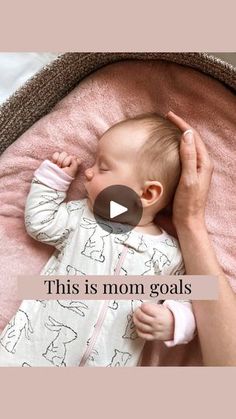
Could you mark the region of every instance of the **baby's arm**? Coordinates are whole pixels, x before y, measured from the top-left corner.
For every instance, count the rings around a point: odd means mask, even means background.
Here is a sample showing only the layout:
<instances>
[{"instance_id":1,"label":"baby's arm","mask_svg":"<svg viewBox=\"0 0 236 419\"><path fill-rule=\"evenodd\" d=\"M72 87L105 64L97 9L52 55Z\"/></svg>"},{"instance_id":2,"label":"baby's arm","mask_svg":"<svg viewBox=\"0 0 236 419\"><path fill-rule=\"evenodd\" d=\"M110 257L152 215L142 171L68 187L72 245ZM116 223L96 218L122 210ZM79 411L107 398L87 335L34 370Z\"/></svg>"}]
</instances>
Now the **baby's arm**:
<instances>
[{"instance_id":1,"label":"baby's arm","mask_svg":"<svg viewBox=\"0 0 236 419\"><path fill-rule=\"evenodd\" d=\"M62 244L69 235L71 230L70 221L70 212L68 211L67 204L63 202L66 197L66 193L78 169L79 162L74 156L69 156L65 153L54 153L52 159L54 163L48 160L44 161L39 168L35 172L31 187L30 192L27 198L25 212L25 223L28 234L37 240L52 245L58 249L61 249Z\"/></svg>"}]
</instances>

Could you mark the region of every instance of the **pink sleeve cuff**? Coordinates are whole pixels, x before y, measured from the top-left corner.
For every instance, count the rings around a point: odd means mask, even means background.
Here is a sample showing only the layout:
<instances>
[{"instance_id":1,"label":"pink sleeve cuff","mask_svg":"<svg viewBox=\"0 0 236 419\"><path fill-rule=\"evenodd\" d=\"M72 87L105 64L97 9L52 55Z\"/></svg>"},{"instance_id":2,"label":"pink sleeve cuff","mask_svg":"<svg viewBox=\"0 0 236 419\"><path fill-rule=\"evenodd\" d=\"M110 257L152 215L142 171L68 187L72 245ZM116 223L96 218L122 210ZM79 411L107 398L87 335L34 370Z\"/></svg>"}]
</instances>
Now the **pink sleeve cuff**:
<instances>
[{"instance_id":1,"label":"pink sleeve cuff","mask_svg":"<svg viewBox=\"0 0 236 419\"><path fill-rule=\"evenodd\" d=\"M48 160L45 160L34 173L34 176L42 183L56 190L61 191L67 191L70 185L74 178L67 174L55 164Z\"/></svg>"},{"instance_id":2,"label":"pink sleeve cuff","mask_svg":"<svg viewBox=\"0 0 236 419\"><path fill-rule=\"evenodd\" d=\"M171 347L180 344L186 344L193 339L195 334L196 326L195 318L192 310L190 302L181 302L173 300L167 300L162 304L169 308L173 314L175 322L174 331L174 336L173 340L164 342L166 346Z\"/></svg>"}]
</instances>

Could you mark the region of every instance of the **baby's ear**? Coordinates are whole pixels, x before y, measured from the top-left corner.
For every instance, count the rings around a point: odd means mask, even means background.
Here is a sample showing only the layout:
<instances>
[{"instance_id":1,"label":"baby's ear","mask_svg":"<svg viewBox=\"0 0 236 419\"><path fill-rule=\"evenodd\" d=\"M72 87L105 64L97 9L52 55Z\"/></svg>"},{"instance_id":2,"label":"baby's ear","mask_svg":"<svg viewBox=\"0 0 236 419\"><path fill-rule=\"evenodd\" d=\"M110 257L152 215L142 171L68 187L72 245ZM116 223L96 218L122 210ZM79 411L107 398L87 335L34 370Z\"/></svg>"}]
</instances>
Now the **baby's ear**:
<instances>
[{"instance_id":1,"label":"baby's ear","mask_svg":"<svg viewBox=\"0 0 236 419\"><path fill-rule=\"evenodd\" d=\"M163 187L161 183L157 181L146 181L144 185L144 186L141 197L142 203L144 208L147 207L151 206L157 203L161 198L163 194Z\"/></svg>"}]
</instances>

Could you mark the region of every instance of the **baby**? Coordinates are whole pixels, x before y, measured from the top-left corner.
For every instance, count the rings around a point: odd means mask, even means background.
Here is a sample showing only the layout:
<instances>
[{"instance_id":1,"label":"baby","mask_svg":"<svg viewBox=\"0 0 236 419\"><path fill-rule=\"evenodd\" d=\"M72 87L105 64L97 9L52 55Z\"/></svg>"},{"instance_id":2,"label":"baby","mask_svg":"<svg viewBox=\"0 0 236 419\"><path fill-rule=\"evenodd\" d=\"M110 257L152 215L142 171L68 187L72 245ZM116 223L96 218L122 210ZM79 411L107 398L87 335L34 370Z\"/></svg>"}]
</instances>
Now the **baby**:
<instances>
[{"instance_id":1,"label":"baby","mask_svg":"<svg viewBox=\"0 0 236 419\"><path fill-rule=\"evenodd\" d=\"M180 132L171 122L155 114L144 114L120 122L108 129L99 141L96 161L93 166L85 171L87 198L77 201L65 202L66 192L77 173L80 163L79 159L64 152L55 152L50 160L45 160L36 171L27 200L25 217L27 232L37 240L54 246L56 250L42 271L43 275L161 275L184 274L183 262L177 240L158 227L154 220L157 213L171 202L180 176L179 146ZM61 366L138 366L145 340L161 339L168 346L187 343L193 338L195 331L195 321L190 302L169 300L156 304L139 300L120 300L116 301L90 300L39 300L23 302L15 316L0 336L0 365ZM139 224L131 231L117 234L113 223L105 219L100 223L96 222L93 212L95 199L102 190L111 185L125 185L134 190L140 198L144 210ZM102 223L106 224L105 230L100 227Z\"/></svg>"}]
</instances>

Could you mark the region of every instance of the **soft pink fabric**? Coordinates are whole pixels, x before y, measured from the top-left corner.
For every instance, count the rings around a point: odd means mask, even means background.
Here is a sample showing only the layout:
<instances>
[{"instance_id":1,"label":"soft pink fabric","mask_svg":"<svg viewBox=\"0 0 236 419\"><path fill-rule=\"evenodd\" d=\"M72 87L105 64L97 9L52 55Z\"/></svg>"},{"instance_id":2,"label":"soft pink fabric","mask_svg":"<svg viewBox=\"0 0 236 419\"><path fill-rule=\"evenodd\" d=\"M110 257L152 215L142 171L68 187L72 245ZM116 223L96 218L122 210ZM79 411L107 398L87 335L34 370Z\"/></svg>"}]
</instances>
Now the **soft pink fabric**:
<instances>
[{"instance_id":1,"label":"soft pink fabric","mask_svg":"<svg viewBox=\"0 0 236 419\"><path fill-rule=\"evenodd\" d=\"M104 131L117 121L146 111L155 111L164 115L170 110L174 111L199 130L214 161L215 167L206 213L207 226L220 263L231 280L231 284L236 291L235 274L236 270L235 249L236 226L235 187L236 183L235 158L235 129L236 98L234 94L218 81L199 72L173 63L160 62L135 62L118 63L107 66L88 77L65 98L47 115L35 124L1 155L0 174L1 178L0 191L0 234L1 242L0 291L1 295L0 306L0 329L11 318L19 304L17 300L16 278L19 273L38 274L54 249L36 242L26 234L23 219L25 201L33 174L41 162L51 156L54 151L65 150L80 157L82 162L80 174L69 189L69 198L74 199L84 197L83 171L93 163L97 141ZM201 357L196 337L191 344L165 349L161 343L155 346L148 343L144 364L176 365L201 365Z\"/></svg>"},{"instance_id":2,"label":"soft pink fabric","mask_svg":"<svg viewBox=\"0 0 236 419\"><path fill-rule=\"evenodd\" d=\"M166 341L164 342L167 347L170 347L184 343L186 344L193 339L196 329L196 324L194 315L191 309L187 306L183 304L179 304L179 302L174 300L167 300L162 304L165 306L171 311L174 317L174 335L173 340Z\"/></svg>"}]
</instances>

